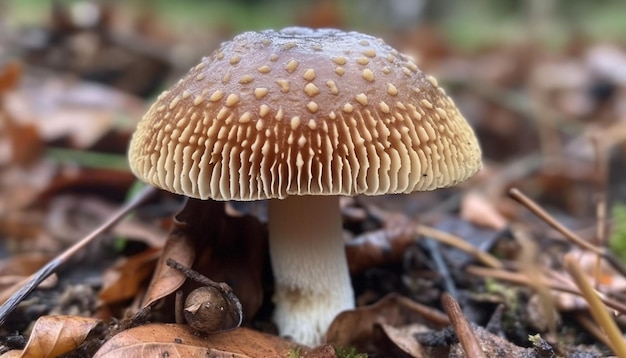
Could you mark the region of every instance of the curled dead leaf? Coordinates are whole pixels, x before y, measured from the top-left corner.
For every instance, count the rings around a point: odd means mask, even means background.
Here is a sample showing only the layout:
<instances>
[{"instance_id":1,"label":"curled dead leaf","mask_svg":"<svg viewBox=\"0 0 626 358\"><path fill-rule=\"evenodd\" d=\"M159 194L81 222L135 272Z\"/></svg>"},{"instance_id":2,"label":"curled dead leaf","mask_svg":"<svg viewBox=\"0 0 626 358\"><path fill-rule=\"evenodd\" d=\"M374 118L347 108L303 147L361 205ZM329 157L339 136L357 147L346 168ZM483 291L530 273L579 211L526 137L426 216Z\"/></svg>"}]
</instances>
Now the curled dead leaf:
<instances>
[{"instance_id":1,"label":"curled dead leaf","mask_svg":"<svg viewBox=\"0 0 626 358\"><path fill-rule=\"evenodd\" d=\"M15 61L10 62L6 63L0 69L0 94L15 88L22 76L22 67L20 63Z\"/></svg>"},{"instance_id":2,"label":"curled dead leaf","mask_svg":"<svg viewBox=\"0 0 626 358\"><path fill-rule=\"evenodd\" d=\"M432 308L422 305L408 298L393 293L386 296L375 304L359 307L353 310L344 311L335 318L328 330L326 336L326 343L336 346L350 346L366 350L372 340L375 324L381 324L399 326L416 323L421 323L430 328L440 329L450 324L446 315Z\"/></svg>"},{"instance_id":3,"label":"curled dead leaf","mask_svg":"<svg viewBox=\"0 0 626 358\"><path fill-rule=\"evenodd\" d=\"M381 266L395 262L399 262L402 258L406 249L416 241L415 229L412 224L394 226L364 233L347 242L345 248L350 271L353 275L364 271L369 268Z\"/></svg>"},{"instance_id":4,"label":"curled dead leaf","mask_svg":"<svg viewBox=\"0 0 626 358\"><path fill-rule=\"evenodd\" d=\"M463 196L460 207L460 217L476 225L497 230L503 230L507 225L507 220L496 208L493 203L489 201L487 197L475 192L470 192Z\"/></svg>"},{"instance_id":5,"label":"curled dead leaf","mask_svg":"<svg viewBox=\"0 0 626 358\"><path fill-rule=\"evenodd\" d=\"M154 266L161 253L160 249L150 249L128 258L122 258L112 267L107 270L103 275L103 287L98 296L99 300L104 304L109 304L129 299L137 295L140 291L144 289L144 285L149 278L154 269Z\"/></svg>"},{"instance_id":6,"label":"curled dead leaf","mask_svg":"<svg viewBox=\"0 0 626 358\"><path fill-rule=\"evenodd\" d=\"M20 358L29 358L56 357L71 351L81 345L89 333L100 321L98 319L75 316L50 316L42 316L36 321L29 339L25 347L21 352Z\"/></svg>"},{"instance_id":7,"label":"curled dead leaf","mask_svg":"<svg viewBox=\"0 0 626 358\"><path fill-rule=\"evenodd\" d=\"M208 357L284 357L297 352L303 352L303 348L294 343L281 338L249 329L243 328L213 335L199 336L196 332L186 325L167 324L149 324L132 328L118 334L105 343L95 355L94 358L103 358L139 356L163 356L166 352L169 356L173 354L183 357L197 356Z\"/></svg>"},{"instance_id":8,"label":"curled dead leaf","mask_svg":"<svg viewBox=\"0 0 626 358\"><path fill-rule=\"evenodd\" d=\"M187 293L198 287L197 283L191 282L178 270L168 266L166 260L171 259L202 274L212 280L229 284L240 301L243 308L244 317L252 318L259 308L263 299L262 276L267 249L267 233L265 227L254 217L247 215L232 217L224 211L224 202L209 200L188 199L184 209L176 215L173 229L168 238L143 302L143 308L159 300L167 297L180 288Z\"/></svg>"},{"instance_id":9,"label":"curled dead leaf","mask_svg":"<svg viewBox=\"0 0 626 358\"><path fill-rule=\"evenodd\" d=\"M375 335L384 336L391 346L384 349L389 352L394 351L394 356L404 356L418 358L424 358L429 356L425 353L426 349L414 338L415 334L426 332L427 328L423 325L419 324L414 324L398 327L386 324L376 325L375 331Z\"/></svg>"}]
</instances>

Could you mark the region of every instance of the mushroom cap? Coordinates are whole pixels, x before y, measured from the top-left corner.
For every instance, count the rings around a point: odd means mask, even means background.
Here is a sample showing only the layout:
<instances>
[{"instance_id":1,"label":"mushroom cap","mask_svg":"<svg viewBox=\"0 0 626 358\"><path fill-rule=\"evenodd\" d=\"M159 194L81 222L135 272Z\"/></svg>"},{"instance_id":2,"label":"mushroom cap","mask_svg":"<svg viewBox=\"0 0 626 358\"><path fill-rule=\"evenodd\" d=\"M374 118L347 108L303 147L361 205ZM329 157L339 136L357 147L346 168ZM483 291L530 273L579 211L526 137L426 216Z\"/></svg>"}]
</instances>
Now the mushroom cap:
<instances>
[{"instance_id":1,"label":"mushroom cap","mask_svg":"<svg viewBox=\"0 0 626 358\"><path fill-rule=\"evenodd\" d=\"M424 74L412 60L375 37L359 33L329 29L287 28L280 31L246 32L227 42L193 68L174 86L161 94L139 123L130 143L129 158L131 169L143 181L172 192L201 199L230 200L252 200L285 197L289 195L373 195L430 190L453 185L472 176L481 167L481 152L474 132L434 78Z\"/></svg>"}]
</instances>

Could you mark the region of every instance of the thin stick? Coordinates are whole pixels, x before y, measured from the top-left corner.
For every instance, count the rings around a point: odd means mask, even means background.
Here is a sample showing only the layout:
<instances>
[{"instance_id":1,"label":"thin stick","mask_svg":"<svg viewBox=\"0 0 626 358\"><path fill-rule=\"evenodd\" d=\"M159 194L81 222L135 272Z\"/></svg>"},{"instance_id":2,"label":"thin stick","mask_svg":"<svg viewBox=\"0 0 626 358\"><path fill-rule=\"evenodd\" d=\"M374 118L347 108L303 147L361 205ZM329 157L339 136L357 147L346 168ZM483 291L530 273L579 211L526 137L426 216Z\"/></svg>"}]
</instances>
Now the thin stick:
<instances>
[{"instance_id":1,"label":"thin stick","mask_svg":"<svg viewBox=\"0 0 626 358\"><path fill-rule=\"evenodd\" d=\"M493 269L476 266L469 266L464 270L473 275L483 277L488 277L505 281L517 284L531 287L531 279L524 275L519 273L496 269ZM550 288L559 291L574 294L582 297L581 293L576 287L572 285L571 286L566 283L558 282L553 279L548 279L546 285ZM609 307L617 311L622 314L626 314L626 306L620 302L606 297L600 297L603 302Z\"/></svg>"},{"instance_id":2,"label":"thin stick","mask_svg":"<svg viewBox=\"0 0 626 358\"><path fill-rule=\"evenodd\" d=\"M522 248L518 259L520 272L527 277L532 277L535 279L529 281L529 287L535 291L539 299L539 303L544 314L544 317L548 324L548 333L556 334L557 320L554 299L549 288L546 284L545 276L541 273L541 266L537 260L539 249L536 243L522 230L517 230L514 225L511 231L516 240Z\"/></svg>"},{"instance_id":3,"label":"thin stick","mask_svg":"<svg viewBox=\"0 0 626 358\"><path fill-rule=\"evenodd\" d=\"M464 315L457 301L448 293L444 293L441 299L442 305L451 322L452 326L467 357L486 358L486 357L477 338L474 333L467 319Z\"/></svg>"},{"instance_id":4,"label":"thin stick","mask_svg":"<svg viewBox=\"0 0 626 358\"><path fill-rule=\"evenodd\" d=\"M612 317L610 317L605 307L573 256L565 255L564 264L566 271L570 274L585 298L589 306L591 314L607 336L612 349L619 357L626 358L626 343L623 338L620 331Z\"/></svg>"},{"instance_id":5,"label":"thin stick","mask_svg":"<svg viewBox=\"0 0 626 358\"><path fill-rule=\"evenodd\" d=\"M184 324L185 322L183 310L184 310L184 297L183 291L179 289L179 290L176 291L175 296L175 322L178 324Z\"/></svg>"},{"instance_id":6,"label":"thin stick","mask_svg":"<svg viewBox=\"0 0 626 358\"><path fill-rule=\"evenodd\" d=\"M597 339L608 347L612 345L611 344L607 337L597 324L590 318L587 313L578 313L573 316L582 327L583 327Z\"/></svg>"},{"instance_id":7,"label":"thin stick","mask_svg":"<svg viewBox=\"0 0 626 358\"><path fill-rule=\"evenodd\" d=\"M604 254L604 250L588 242L564 226L542 208L535 202L524 194L517 188L511 188L509 191L509 196L527 208L537 216L577 245L588 250L601 255Z\"/></svg>"},{"instance_id":8,"label":"thin stick","mask_svg":"<svg viewBox=\"0 0 626 358\"><path fill-rule=\"evenodd\" d=\"M606 244L606 233L607 225L606 221L607 207L608 181L608 159L606 153L608 149L607 145L602 145L598 135L594 135L589 138L593 147L596 167L596 181L598 196L596 206L597 236L597 242L600 244ZM601 269L601 256L596 255L594 274L596 289L599 284L599 277Z\"/></svg>"},{"instance_id":9,"label":"thin stick","mask_svg":"<svg viewBox=\"0 0 626 358\"><path fill-rule=\"evenodd\" d=\"M541 219L563 235L569 240L580 247L590 251L601 256L615 269L625 276L626 276L626 267L609 252L605 248L594 245L576 234L564 226L531 199L524 194L517 188L511 188L509 191L509 196L523 205Z\"/></svg>"},{"instance_id":10,"label":"thin stick","mask_svg":"<svg viewBox=\"0 0 626 358\"><path fill-rule=\"evenodd\" d=\"M205 286L213 287L226 293L233 292L232 288L227 284L223 282L218 282L214 281L203 275L189 268L170 258L167 258L166 262L167 266L171 267L182 272L186 277L191 279Z\"/></svg>"},{"instance_id":11,"label":"thin stick","mask_svg":"<svg viewBox=\"0 0 626 358\"><path fill-rule=\"evenodd\" d=\"M447 245L455 247L475 257L484 264L493 268L502 268L503 266L502 262L495 257L486 252L482 251L476 247L468 243L464 240L455 235L450 234L443 231L421 225L416 226L416 232L420 235L426 236L434 239Z\"/></svg>"},{"instance_id":12,"label":"thin stick","mask_svg":"<svg viewBox=\"0 0 626 358\"><path fill-rule=\"evenodd\" d=\"M10 297L0 308L0 325L2 325L8 316L26 296L30 294L39 284L53 273L73 256L88 245L94 239L107 230L123 218L130 212L146 201L150 196L157 192L156 188L150 186L146 186L129 201L125 204L104 223L84 238L67 249L43 267L29 277L21 288Z\"/></svg>"}]
</instances>

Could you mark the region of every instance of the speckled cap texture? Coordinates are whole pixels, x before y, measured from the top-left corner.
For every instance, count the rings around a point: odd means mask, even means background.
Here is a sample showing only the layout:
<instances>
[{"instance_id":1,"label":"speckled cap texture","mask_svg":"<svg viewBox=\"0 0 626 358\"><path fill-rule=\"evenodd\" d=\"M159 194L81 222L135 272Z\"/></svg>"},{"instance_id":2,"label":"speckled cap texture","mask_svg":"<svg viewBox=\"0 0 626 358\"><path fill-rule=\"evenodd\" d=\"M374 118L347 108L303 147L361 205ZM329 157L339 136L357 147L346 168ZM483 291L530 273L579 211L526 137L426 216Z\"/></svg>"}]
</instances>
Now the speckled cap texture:
<instances>
[{"instance_id":1,"label":"speckled cap texture","mask_svg":"<svg viewBox=\"0 0 626 358\"><path fill-rule=\"evenodd\" d=\"M280 31L246 32L225 43L211 55L205 58L174 86L161 94L140 122L130 144L129 159L133 173L145 182L166 190L194 198L224 200L252 200L285 197L289 195L375 195L429 190L453 185L472 176L481 167L481 152L473 131L435 79L424 74L414 62L377 38L360 33L326 29L287 28Z\"/></svg>"}]
</instances>

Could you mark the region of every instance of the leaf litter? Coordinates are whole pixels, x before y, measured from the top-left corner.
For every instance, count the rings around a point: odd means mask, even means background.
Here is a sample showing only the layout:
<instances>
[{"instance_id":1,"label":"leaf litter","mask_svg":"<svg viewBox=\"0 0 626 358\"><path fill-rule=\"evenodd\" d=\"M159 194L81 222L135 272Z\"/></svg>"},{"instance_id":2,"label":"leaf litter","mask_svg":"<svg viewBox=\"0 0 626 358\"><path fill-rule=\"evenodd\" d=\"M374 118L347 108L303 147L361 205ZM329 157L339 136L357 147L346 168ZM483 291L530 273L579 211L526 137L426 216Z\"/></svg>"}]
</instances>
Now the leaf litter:
<instances>
[{"instance_id":1,"label":"leaf litter","mask_svg":"<svg viewBox=\"0 0 626 358\"><path fill-rule=\"evenodd\" d=\"M273 283L268 258L265 203L223 203L180 198L161 192L65 264L20 304L0 328L3 356L108 356L164 354L252 357L285 356L324 357L368 355L412 357L511 356L527 357L624 355L624 264L608 249L607 236L624 237L607 208L624 204L624 98L622 73L626 73L626 50L620 45L579 43L555 57L533 59L528 45L504 44L472 53L455 52L435 27L410 28L420 45L400 36L393 40L420 53L421 65L445 83L476 129L484 149L486 166L475 178L459 188L419 194L343 199L342 208L346 249L358 308L338 315L328 331L325 345L305 348L277 335L271 319ZM135 178L122 165L111 169L111 160L124 160L128 137L145 108L143 98L164 82L166 72L175 78L188 63L174 63L164 54L174 35L156 31L158 19L147 16L136 34L106 42L102 32L85 32L69 22L67 8L57 8L45 30L69 41L60 44L46 43L36 50L17 40L13 44L24 54L19 61L0 62L0 239L0 281L6 301L32 274L114 214L126 198ZM229 285L243 308L243 327L213 334L198 333L176 314L182 298L204 285L166 264L169 258L215 282ZM342 23L331 9L319 6L314 23ZM81 54L61 67L79 80L60 75L57 55L70 51ZM128 54L124 61L103 66L110 51ZM119 25L105 16L100 28L110 30ZM106 15L121 12L117 5L100 8ZM95 38L102 48L81 48ZM150 46L133 46L144 36ZM518 193L534 200L537 210ZM99 84L82 80L107 79Z\"/></svg>"}]
</instances>

